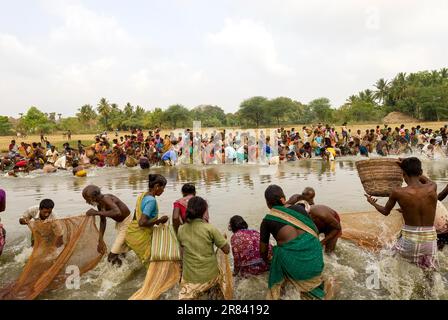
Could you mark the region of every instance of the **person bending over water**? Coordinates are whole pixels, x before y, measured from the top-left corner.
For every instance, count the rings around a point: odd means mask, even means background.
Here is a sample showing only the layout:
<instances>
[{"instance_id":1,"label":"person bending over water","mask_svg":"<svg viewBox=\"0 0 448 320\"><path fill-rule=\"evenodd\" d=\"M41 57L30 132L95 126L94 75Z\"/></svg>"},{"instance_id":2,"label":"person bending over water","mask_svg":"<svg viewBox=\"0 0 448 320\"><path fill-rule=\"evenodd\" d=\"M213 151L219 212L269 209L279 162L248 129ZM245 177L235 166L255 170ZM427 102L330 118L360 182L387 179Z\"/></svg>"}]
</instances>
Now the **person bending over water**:
<instances>
[{"instance_id":1,"label":"person bending over water","mask_svg":"<svg viewBox=\"0 0 448 320\"><path fill-rule=\"evenodd\" d=\"M129 208L116 196L109 194L102 194L100 188L94 185L90 185L83 189L82 194L87 203L98 208L99 210L91 209L86 212L87 216L100 216L100 232L98 246L98 252L103 253L104 249L102 245L104 235L106 228L107 218L110 218L116 222L116 227L117 233L115 241L108 256L108 261L121 267L122 262L119 258L119 255L127 252L128 250L125 244L126 231L131 219Z\"/></svg>"},{"instance_id":2,"label":"person bending over water","mask_svg":"<svg viewBox=\"0 0 448 320\"><path fill-rule=\"evenodd\" d=\"M148 191L140 194L138 198L134 214L132 220L127 229L126 236L126 243L137 255L142 262L147 267L149 264L149 259L151 255L151 244L154 225L157 225L165 223L169 220L168 216L158 217L159 212L156 197L163 194L167 181L161 174L150 174L148 177Z\"/></svg>"},{"instance_id":3,"label":"person bending over water","mask_svg":"<svg viewBox=\"0 0 448 320\"><path fill-rule=\"evenodd\" d=\"M194 197L189 200L187 210L186 223L179 228L178 233L178 239L183 250L183 264L182 277L180 285L179 300L192 300L197 299L204 294L218 286L221 278L214 246L220 249L227 255L230 251L230 247L223 235L212 225L206 222L204 218L208 209L207 201L200 197Z\"/></svg>"},{"instance_id":4,"label":"person bending over water","mask_svg":"<svg viewBox=\"0 0 448 320\"><path fill-rule=\"evenodd\" d=\"M39 205L33 206L26 210L22 216L19 220L20 225L28 225L32 220L39 221L52 220L56 219L56 214L53 210L55 205L51 199L43 199Z\"/></svg>"},{"instance_id":5,"label":"person bending over water","mask_svg":"<svg viewBox=\"0 0 448 320\"><path fill-rule=\"evenodd\" d=\"M43 199L39 205L33 206L26 210L22 216L19 220L20 225L28 225L32 221L49 221L57 219L57 214L53 211L55 204L51 199ZM62 246L62 235L58 240L57 244ZM34 238L31 234L31 246L34 246Z\"/></svg>"},{"instance_id":6,"label":"person bending over water","mask_svg":"<svg viewBox=\"0 0 448 320\"><path fill-rule=\"evenodd\" d=\"M324 234L325 236L321 243L325 248L325 252L328 253L334 252L337 242L339 238L342 234L342 228L340 222L340 218L337 212L331 208L327 206L323 205L311 205L309 213L312 219L319 231L319 234Z\"/></svg>"},{"instance_id":7,"label":"person bending over water","mask_svg":"<svg viewBox=\"0 0 448 320\"><path fill-rule=\"evenodd\" d=\"M423 175L421 162L418 158L412 157L398 161L403 172L403 176L407 186L394 189L391 194L385 206L378 205L377 199L365 194L367 201L377 209L381 214L386 216L390 214L396 203L400 205L405 224L402 228L401 235L393 249L400 254L403 258L425 270L432 270L437 268L437 235L434 224L437 202L437 185Z\"/></svg>"},{"instance_id":8,"label":"person bending over water","mask_svg":"<svg viewBox=\"0 0 448 320\"><path fill-rule=\"evenodd\" d=\"M342 228L340 222L340 218L337 212L328 206L322 205L315 205L314 202L315 192L313 188L307 187L301 195L293 195L286 203L286 205L303 205L315 224L319 231L319 234L324 234L325 236L321 243L325 248L326 253L334 252L337 241L342 234ZM308 201L310 201L314 204L310 206Z\"/></svg>"},{"instance_id":9,"label":"person bending over water","mask_svg":"<svg viewBox=\"0 0 448 320\"><path fill-rule=\"evenodd\" d=\"M259 249L260 245L260 233L255 230L248 229L248 225L244 219L240 216L236 215L231 218L229 224L229 229L233 234L231 238L231 243L234 265L234 276L240 275L244 277L250 275L259 275L269 270L269 266L261 257ZM272 247L270 244L268 257L272 257Z\"/></svg>"},{"instance_id":10,"label":"person bending over water","mask_svg":"<svg viewBox=\"0 0 448 320\"><path fill-rule=\"evenodd\" d=\"M295 204L301 205L302 204L309 213L310 216L318 229L319 234L324 234L324 239L321 240L322 247L325 247L325 252L330 253L334 252L336 245L338 240L342 234L342 229L339 216L337 212L331 208L327 206L323 205L316 205L310 206L304 199Z\"/></svg>"},{"instance_id":11,"label":"person bending over water","mask_svg":"<svg viewBox=\"0 0 448 320\"><path fill-rule=\"evenodd\" d=\"M269 240L271 233L278 245L273 248L273 256L270 267L268 299L280 299L281 289L286 282L290 283L301 293L301 297L307 299L321 299L325 298L325 292L322 274L324 266L322 245L319 240L317 228L303 206L295 205L285 208L286 198L282 189L276 185L271 185L266 189L265 194L266 203L270 211L263 220L260 227L260 252L263 259L269 264L268 253Z\"/></svg>"},{"instance_id":12,"label":"person bending over water","mask_svg":"<svg viewBox=\"0 0 448 320\"><path fill-rule=\"evenodd\" d=\"M290 198L286 203L286 204L293 205L300 201L304 200L310 205L314 205L315 191L314 189L310 187L306 187L301 194L295 194L292 196Z\"/></svg>"}]
</instances>

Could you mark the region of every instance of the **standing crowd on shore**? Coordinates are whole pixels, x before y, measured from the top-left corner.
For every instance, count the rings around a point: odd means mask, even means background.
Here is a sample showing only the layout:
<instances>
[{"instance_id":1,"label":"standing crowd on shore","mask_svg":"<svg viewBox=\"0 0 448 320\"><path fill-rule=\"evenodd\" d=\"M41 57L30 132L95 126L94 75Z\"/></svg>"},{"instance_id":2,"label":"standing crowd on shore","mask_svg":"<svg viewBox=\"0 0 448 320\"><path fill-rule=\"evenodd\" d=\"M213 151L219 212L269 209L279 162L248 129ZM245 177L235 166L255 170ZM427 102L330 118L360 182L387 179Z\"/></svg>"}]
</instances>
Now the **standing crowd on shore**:
<instances>
[{"instance_id":1,"label":"standing crowd on shore","mask_svg":"<svg viewBox=\"0 0 448 320\"><path fill-rule=\"evenodd\" d=\"M0 171L5 171L8 175L15 176L19 173L42 169L44 173L51 173L60 170L72 170L73 174L81 177L87 174L86 168L95 167L114 167L122 165L129 167L140 166L143 170L155 165L202 164L235 164L252 163L277 164L284 161L293 161L316 157L331 161L338 157L359 155L368 157L373 154L378 156L399 155L422 155L430 159L448 157L448 131L447 126L434 130L419 126L408 128L403 125L393 128L386 125L362 131L352 132L345 122L338 131L332 126L320 124L310 127L304 126L300 131L293 128L289 130L282 128L270 131L270 136L266 130L252 131L237 130L230 132L214 130L211 134L202 134L186 129L177 135L173 133L162 137L160 129L150 130L146 136L143 130L135 130L129 135L119 136L119 132L115 130L115 136L111 138L107 132L97 135L93 144L85 145L79 140L75 146L68 142L64 143L60 150L41 134L41 142L24 143L17 144L13 139L8 148L9 152L0 158Z\"/></svg>"}]
</instances>

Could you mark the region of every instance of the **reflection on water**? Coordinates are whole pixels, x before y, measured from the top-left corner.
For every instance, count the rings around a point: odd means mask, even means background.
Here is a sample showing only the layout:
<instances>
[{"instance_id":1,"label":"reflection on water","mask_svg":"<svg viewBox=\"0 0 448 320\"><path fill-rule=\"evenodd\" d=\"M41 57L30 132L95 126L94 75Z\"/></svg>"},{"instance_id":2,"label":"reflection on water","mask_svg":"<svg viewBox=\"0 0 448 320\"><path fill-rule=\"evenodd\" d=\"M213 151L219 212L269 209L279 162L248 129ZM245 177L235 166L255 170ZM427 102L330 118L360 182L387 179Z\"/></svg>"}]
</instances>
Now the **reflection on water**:
<instances>
[{"instance_id":1,"label":"reflection on water","mask_svg":"<svg viewBox=\"0 0 448 320\"><path fill-rule=\"evenodd\" d=\"M209 201L211 222L223 232L227 232L227 225L231 216L238 214L245 217L251 228L257 228L267 211L263 193L268 184L279 184L288 196L300 192L307 186L315 188L317 193L316 202L328 205L340 212L372 211L371 206L365 201L364 192L356 171L355 162L359 158L348 158L329 163L319 160L308 160L285 163L278 166L236 165L160 167L143 170L136 168L108 168L91 170L87 178L75 178L68 172L61 172L51 175L44 175L38 172L19 178L1 177L0 186L7 191L7 211L2 216L2 222L8 232L7 245L0 261L0 287L6 280L17 277L31 252L29 248L29 229L18 224L19 217L28 207L35 205L44 198L52 198L56 204L55 211L61 216L68 216L82 213L89 209L81 195L82 189L89 184L96 184L106 192L118 195L133 211L138 193L147 190L147 176L149 172L162 174L169 180L165 192L159 199L159 209L162 214L171 214L173 202L180 197L182 184L188 182L195 183L198 195L205 197ZM403 262L383 254L368 253L350 243L341 241L334 256L326 256L326 270L336 277L338 285L337 299L357 299L422 298L421 288L424 279L419 270ZM62 289L45 294L41 298L86 299L126 299L134 293L143 282L145 274L134 254L130 253L122 270L118 270L104 262L83 277L81 291ZM267 285L266 276L238 281L235 286L236 297L240 299L263 299ZM448 161L425 161L424 165L425 173L442 188L448 183ZM374 265L384 273L381 281L381 289L375 290L366 288L367 268ZM436 298L447 298L444 287L445 277L438 276ZM105 237L106 242L110 245L114 237L113 224L109 222ZM448 259L441 254L441 274L445 274ZM163 295L168 299L177 298L177 288Z\"/></svg>"}]
</instances>

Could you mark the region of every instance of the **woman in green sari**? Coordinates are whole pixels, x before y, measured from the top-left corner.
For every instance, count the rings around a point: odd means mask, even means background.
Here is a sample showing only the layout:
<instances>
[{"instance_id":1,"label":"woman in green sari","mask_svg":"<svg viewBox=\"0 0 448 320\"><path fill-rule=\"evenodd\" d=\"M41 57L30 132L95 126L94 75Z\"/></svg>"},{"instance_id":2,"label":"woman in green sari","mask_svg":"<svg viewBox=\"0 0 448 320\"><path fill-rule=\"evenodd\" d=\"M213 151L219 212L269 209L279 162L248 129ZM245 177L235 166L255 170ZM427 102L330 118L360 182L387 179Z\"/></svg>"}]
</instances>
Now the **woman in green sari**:
<instances>
[{"instance_id":1,"label":"woman in green sari","mask_svg":"<svg viewBox=\"0 0 448 320\"><path fill-rule=\"evenodd\" d=\"M296 205L284 207L286 200L282 189L276 185L270 185L265 192L265 199L270 212L263 220L260 229L260 253L263 259L270 264L268 299L279 299L282 286L287 282L291 283L301 294L303 299L323 299L325 295L322 276L324 266L322 245L319 240L317 228L303 206ZM277 242L277 246L273 247L273 256L271 261L268 260L268 248L269 240L271 233Z\"/></svg>"},{"instance_id":2,"label":"woman in green sari","mask_svg":"<svg viewBox=\"0 0 448 320\"><path fill-rule=\"evenodd\" d=\"M133 219L128 227L126 235L126 243L137 255L145 266L148 266L151 253L151 243L154 225L156 225L167 222L169 218L165 216L158 218L158 205L155 197L161 195L164 191L167 181L161 174L151 174L148 176L149 182L148 187L148 191L139 195Z\"/></svg>"}]
</instances>

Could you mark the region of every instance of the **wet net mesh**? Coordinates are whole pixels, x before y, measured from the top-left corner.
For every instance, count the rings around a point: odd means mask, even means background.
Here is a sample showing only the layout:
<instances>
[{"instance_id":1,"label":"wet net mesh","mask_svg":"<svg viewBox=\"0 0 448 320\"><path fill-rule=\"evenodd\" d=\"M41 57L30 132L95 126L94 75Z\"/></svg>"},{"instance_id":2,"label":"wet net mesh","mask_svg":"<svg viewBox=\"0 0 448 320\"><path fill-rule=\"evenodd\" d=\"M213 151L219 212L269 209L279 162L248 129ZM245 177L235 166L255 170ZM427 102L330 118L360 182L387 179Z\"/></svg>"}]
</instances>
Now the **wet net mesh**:
<instances>
[{"instance_id":1,"label":"wet net mesh","mask_svg":"<svg viewBox=\"0 0 448 320\"><path fill-rule=\"evenodd\" d=\"M21 274L17 280L6 287L0 290L0 299L16 300L17 299L29 300L34 299L40 295L43 291L56 289L64 285L68 277L74 273L68 271L78 268L80 275L92 269L98 264L106 250L106 246L104 242L98 245L99 232L96 226L94 217L79 216L63 219L58 219L53 221L41 222L39 221L30 223L30 229L32 230L34 241L33 251Z\"/></svg>"},{"instance_id":2,"label":"wet net mesh","mask_svg":"<svg viewBox=\"0 0 448 320\"><path fill-rule=\"evenodd\" d=\"M367 249L375 251L379 250L391 243L396 239L400 232L403 222L402 214L400 212L393 210L389 216L384 216L376 211L370 212L345 213L340 215L341 220L342 232L341 238L355 242L358 245Z\"/></svg>"}]
</instances>

